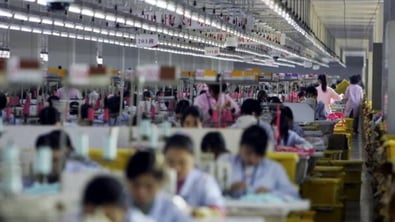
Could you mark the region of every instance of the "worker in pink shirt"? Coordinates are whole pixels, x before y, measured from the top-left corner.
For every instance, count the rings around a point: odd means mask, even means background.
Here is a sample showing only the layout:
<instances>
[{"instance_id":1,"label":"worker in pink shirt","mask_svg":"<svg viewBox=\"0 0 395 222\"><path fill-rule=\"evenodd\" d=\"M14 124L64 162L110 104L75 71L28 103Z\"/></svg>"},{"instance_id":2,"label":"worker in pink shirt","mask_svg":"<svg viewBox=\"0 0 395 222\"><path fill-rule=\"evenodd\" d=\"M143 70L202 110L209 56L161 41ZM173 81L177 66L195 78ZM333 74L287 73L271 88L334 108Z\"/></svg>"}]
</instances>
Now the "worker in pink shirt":
<instances>
[{"instance_id":1,"label":"worker in pink shirt","mask_svg":"<svg viewBox=\"0 0 395 222\"><path fill-rule=\"evenodd\" d=\"M57 90L56 94L61 100L70 99L82 99L82 95L80 91L81 90L79 90L75 88L70 88L66 90L66 88L64 87L62 87Z\"/></svg>"},{"instance_id":2,"label":"worker in pink shirt","mask_svg":"<svg viewBox=\"0 0 395 222\"><path fill-rule=\"evenodd\" d=\"M342 98L341 96L336 93L334 89L330 88L327 84L327 80L326 75L320 75L318 78L319 86L316 88L318 93L317 101L320 102L320 101L324 103L325 105L325 109L327 113L327 114L331 113L330 105L334 102L340 101Z\"/></svg>"},{"instance_id":3,"label":"worker in pink shirt","mask_svg":"<svg viewBox=\"0 0 395 222\"><path fill-rule=\"evenodd\" d=\"M354 133L358 133L359 120L360 106L362 102L363 98L363 90L361 86L359 84L360 80L360 76L351 76L350 81L351 85L347 87L344 98L346 101L345 112L345 116L349 117L354 118L353 127Z\"/></svg>"},{"instance_id":4,"label":"worker in pink shirt","mask_svg":"<svg viewBox=\"0 0 395 222\"><path fill-rule=\"evenodd\" d=\"M223 92L227 89L222 86L222 93L220 84L212 84L207 87L209 88L208 92L204 93L200 95L195 98L194 105L198 107L203 114L204 123L207 125L210 121L212 117L214 112L220 112L224 115L225 112L231 112L233 117L234 116L238 115L240 111L239 105L228 95Z\"/></svg>"}]
</instances>

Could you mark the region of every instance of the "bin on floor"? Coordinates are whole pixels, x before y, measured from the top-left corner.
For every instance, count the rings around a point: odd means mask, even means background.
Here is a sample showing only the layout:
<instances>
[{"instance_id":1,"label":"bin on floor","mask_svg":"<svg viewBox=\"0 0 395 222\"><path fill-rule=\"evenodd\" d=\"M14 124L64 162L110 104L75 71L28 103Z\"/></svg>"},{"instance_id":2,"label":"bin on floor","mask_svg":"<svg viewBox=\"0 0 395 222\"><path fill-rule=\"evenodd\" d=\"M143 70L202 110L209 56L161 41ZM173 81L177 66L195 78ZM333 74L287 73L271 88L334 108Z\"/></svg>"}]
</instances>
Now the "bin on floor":
<instances>
[{"instance_id":1,"label":"bin on floor","mask_svg":"<svg viewBox=\"0 0 395 222\"><path fill-rule=\"evenodd\" d=\"M307 180L302 184L301 189L302 193L302 197L310 200L313 205L334 205L338 203L342 200L343 192L343 182L341 179L327 178L311 178Z\"/></svg>"},{"instance_id":2,"label":"bin on floor","mask_svg":"<svg viewBox=\"0 0 395 222\"><path fill-rule=\"evenodd\" d=\"M346 174L344 184L350 183L361 183L362 178L362 167L364 162L361 160L328 160L330 161L324 160L319 160L318 162L317 160L317 165L332 166L338 166L343 167Z\"/></svg>"},{"instance_id":3,"label":"bin on floor","mask_svg":"<svg viewBox=\"0 0 395 222\"><path fill-rule=\"evenodd\" d=\"M103 150L101 149L90 149L89 152L89 156L91 160L96 162L104 168L114 171L123 171L125 168L129 160L130 156L132 156L134 152L133 150L129 149L118 149L117 151L117 155L115 160L107 160L103 158Z\"/></svg>"},{"instance_id":4,"label":"bin on floor","mask_svg":"<svg viewBox=\"0 0 395 222\"><path fill-rule=\"evenodd\" d=\"M340 203L339 204L329 205L314 205L312 209L316 212L315 217L315 222L343 222L344 218L344 205Z\"/></svg>"},{"instance_id":5,"label":"bin on floor","mask_svg":"<svg viewBox=\"0 0 395 222\"><path fill-rule=\"evenodd\" d=\"M283 166L287 174L292 182L296 182L296 178L297 168L299 160L299 155L295 153L277 152L271 152L266 154L266 157L279 163Z\"/></svg>"},{"instance_id":6,"label":"bin on floor","mask_svg":"<svg viewBox=\"0 0 395 222\"><path fill-rule=\"evenodd\" d=\"M288 217L286 222L314 222L314 218L316 213L315 211L304 211L300 212L292 212Z\"/></svg>"}]
</instances>

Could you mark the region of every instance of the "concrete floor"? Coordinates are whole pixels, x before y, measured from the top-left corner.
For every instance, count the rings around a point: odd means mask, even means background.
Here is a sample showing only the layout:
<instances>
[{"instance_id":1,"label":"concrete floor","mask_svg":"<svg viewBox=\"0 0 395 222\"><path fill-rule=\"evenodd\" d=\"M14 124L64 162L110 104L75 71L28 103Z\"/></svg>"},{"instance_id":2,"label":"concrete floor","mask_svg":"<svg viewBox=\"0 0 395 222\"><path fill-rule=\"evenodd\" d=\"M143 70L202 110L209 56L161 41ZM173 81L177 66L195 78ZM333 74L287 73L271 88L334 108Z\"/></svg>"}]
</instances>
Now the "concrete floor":
<instances>
[{"instance_id":1,"label":"concrete floor","mask_svg":"<svg viewBox=\"0 0 395 222\"><path fill-rule=\"evenodd\" d=\"M348 202L346 205L346 217L345 222L372 222L372 208L371 204L373 199L370 186L370 177L366 174L365 166L363 167L362 178L361 198L360 202ZM362 160L366 160L366 153L364 152L364 148L361 136L354 136L353 140L352 159Z\"/></svg>"}]
</instances>

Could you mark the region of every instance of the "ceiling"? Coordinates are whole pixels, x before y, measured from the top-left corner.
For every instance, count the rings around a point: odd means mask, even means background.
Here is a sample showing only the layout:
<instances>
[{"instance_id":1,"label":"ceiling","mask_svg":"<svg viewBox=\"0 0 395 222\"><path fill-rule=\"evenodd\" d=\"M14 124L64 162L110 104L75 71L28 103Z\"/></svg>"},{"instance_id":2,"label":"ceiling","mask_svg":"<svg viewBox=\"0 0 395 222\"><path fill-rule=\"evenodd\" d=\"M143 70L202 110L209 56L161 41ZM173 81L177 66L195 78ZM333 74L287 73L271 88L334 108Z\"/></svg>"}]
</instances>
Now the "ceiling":
<instances>
[{"instance_id":1,"label":"ceiling","mask_svg":"<svg viewBox=\"0 0 395 222\"><path fill-rule=\"evenodd\" d=\"M372 41L373 29L380 5L384 0L312 0L313 9L317 12L321 21L336 40L336 44L344 51L351 50L364 50L368 48L371 41Z\"/></svg>"}]
</instances>

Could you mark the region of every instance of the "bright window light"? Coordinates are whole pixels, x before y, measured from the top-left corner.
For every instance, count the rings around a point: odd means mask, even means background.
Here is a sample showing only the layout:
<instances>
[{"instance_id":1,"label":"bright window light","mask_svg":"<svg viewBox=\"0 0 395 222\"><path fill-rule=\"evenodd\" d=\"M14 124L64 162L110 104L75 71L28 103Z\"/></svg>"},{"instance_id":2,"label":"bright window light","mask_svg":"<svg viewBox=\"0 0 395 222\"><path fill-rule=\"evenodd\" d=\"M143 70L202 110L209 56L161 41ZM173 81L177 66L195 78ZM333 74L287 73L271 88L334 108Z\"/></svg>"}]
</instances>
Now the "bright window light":
<instances>
[{"instance_id":1,"label":"bright window light","mask_svg":"<svg viewBox=\"0 0 395 222\"><path fill-rule=\"evenodd\" d=\"M4 9L0 9L0 17L12 17L12 13L9 11Z\"/></svg>"}]
</instances>

